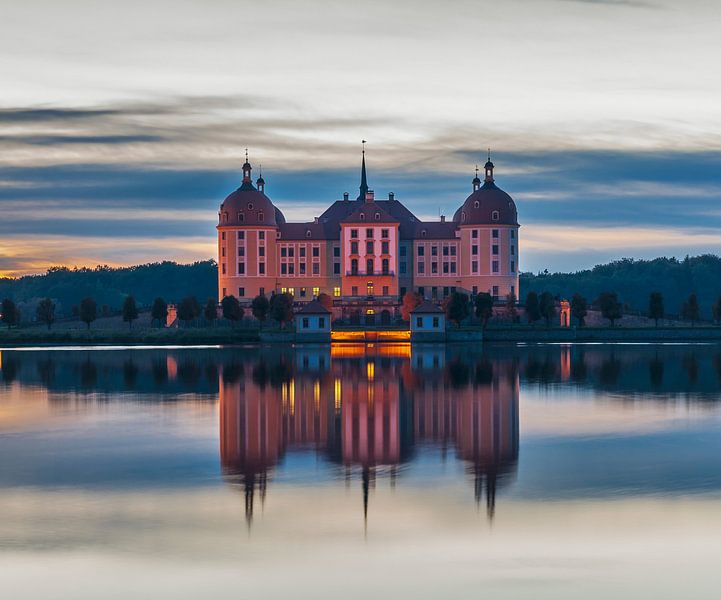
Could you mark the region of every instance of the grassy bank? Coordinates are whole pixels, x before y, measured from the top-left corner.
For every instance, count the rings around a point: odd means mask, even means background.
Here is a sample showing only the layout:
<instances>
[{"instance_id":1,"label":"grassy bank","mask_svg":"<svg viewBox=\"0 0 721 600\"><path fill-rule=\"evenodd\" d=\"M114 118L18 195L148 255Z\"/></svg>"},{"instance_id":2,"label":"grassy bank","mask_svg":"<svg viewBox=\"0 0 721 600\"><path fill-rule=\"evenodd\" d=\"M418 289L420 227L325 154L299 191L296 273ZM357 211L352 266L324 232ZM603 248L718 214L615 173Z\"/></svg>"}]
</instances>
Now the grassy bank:
<instances>
[{"instance_id":1,"label":"grassy bank","mask_svg":"<svg viewBox=\"0 0 721 600\"><path fill-rule=\"evenodd\" d=\"M145 344L162 345L233 344L259 341L258 331L254 329L207 328L169 329L83 330L68 329L58 330L33 329L20 329L0 330L0 346L36 344L40 345L59 344Z\"/></svg>"}]
</instances>

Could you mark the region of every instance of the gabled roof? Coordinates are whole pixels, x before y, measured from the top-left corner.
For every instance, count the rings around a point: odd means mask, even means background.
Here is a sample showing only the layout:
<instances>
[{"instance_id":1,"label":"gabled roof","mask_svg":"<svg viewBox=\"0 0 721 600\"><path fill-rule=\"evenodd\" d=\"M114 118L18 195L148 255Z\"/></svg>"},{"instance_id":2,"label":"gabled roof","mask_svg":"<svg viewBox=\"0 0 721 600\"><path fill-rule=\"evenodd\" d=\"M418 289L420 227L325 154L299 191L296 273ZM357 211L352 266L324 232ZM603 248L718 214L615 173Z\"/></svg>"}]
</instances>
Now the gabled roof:
<instances>
[{"instance_id":1,"label":"gabled roof","mask_svg":"<svg viewBox=\"0 0 721 600\"><path fill-rule=\"evenodd\" d=\"M374 201L357 202L357 209L340 221L343 223L367 223L371 224L380 222L385 223L400 223L400 221L388 213L384 208Z\"/></svg>"},{"instance_id":2,"label":"gabled roof","mask_svg":"<svg viewBox=\"0 0 721 600\"><path fill-rule=\"evenodd\" d=\"M324 307L316 298L306 304L295 312L297 314L320 315L324 315L331 314L331 311Z\"/></svg>"},{"instance_id":3,"label":"gabled roof","mask_svg":"<svg viewBox=\"0 0 721 600\"><path fill-rule=\"evenodd\" d=\"M425 300L419 305L411 311L411 314L441 314L445 312L441 308L429 301Z\"/></svg>"},{"instance_id":4,"label":"gabled roof","mask_svg":"<svg viewBox=\"0 0 721 600\"><path fill-rule=\"evenodd\" d=\"M431 222L418 222L415 226L412 237L417 240L430 239L456 239L456 235L457 223L450 221L435 221Z\"/></svg>"}]
</instances>

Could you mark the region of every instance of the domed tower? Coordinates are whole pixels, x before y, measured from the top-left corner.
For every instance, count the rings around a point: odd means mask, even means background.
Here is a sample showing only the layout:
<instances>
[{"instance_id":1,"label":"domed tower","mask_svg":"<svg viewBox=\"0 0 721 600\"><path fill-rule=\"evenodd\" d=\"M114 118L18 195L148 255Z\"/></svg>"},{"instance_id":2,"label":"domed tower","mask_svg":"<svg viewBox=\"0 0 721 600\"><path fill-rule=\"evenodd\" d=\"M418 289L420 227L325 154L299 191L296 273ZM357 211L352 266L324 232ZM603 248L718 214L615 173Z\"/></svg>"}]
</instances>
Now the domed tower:
<instances>
[{"instance_id":1,"label":"domed tower","mask_svg":"<svg viewBox=\"0 0 721 600\"><path fill-rule=\"evenodd\" d=\"M494 177L494 165L491 159L489 149L488 160L484 166L484 181L482 185L477 172L472 182L472 192L454 215L454 221L460 232L461 244L461 286L475 293L488 292L498 301L503 302L511 293L518 299L519 235L519 226L516 206L512 197L496 185Z\"/></svg>"},{"instance_id":2,"label":"domed tower","mask_svg":"<svg viewBox=\"0 0 721 600\"><path fill-rule=\"evenodd\" d=\"M285 223L284 215L272 203L265 193L265 182L262 175L257 179L258 187L254 186L251 178L252 168L246 152L246 160L242 167L243 175L241 186L225 198L220 207L218 226L218 294L219 300L231 295L246 303L259 294L269 294L273 287L272 283L276 278L275 267L276 240L279 225Z\"/></svg>"}]
</instances>

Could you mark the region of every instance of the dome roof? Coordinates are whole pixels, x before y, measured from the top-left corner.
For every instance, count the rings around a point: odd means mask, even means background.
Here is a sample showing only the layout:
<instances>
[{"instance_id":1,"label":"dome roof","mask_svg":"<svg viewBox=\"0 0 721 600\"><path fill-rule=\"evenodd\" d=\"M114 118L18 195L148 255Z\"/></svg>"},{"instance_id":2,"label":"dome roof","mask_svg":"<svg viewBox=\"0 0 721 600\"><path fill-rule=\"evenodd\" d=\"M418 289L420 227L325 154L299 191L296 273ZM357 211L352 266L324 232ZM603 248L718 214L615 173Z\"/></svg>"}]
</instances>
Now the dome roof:
<instances>
[{"instance_id":1,"label":"dome roof","mask_svg":"<svg viewBox=\"0 0 721 600\"><path fill-rule=\"evenodd\" d=\"M257 188L252 184L250 164L247 160L243 167L243 181L241 186L225 198L220 207L219 225L262 225L274 227L285 223L285 219L281 211L275 207L265 193ZM264 184L261 176L259 183Z\"/></svg>"},{"instance_id":2,"label":"dome roof","mask_svg":"<svg viewBox=\"0 0 721 600\"><path fill-rule=\"evenodd\" d=\"M499 188L492 182L487 181L483 186L475 190L455 213L453 219L457 224L474 225L482 224L487 225L499 224L504 225L518 225L516 205L511 196Z\"/></svg>"},{"instance_id":3,"label":"dome roof","mask_svg":"<svg viewBox=\"0 0 721 600\"><path fill-rule=\"evenodd\" d=\"M247 189L245 184L226 197L220 207L220 225L262 225L274 227L286 222L280 210L275 207L267 196L251 185L251 189Z\"/></svg>"}]
</instances>

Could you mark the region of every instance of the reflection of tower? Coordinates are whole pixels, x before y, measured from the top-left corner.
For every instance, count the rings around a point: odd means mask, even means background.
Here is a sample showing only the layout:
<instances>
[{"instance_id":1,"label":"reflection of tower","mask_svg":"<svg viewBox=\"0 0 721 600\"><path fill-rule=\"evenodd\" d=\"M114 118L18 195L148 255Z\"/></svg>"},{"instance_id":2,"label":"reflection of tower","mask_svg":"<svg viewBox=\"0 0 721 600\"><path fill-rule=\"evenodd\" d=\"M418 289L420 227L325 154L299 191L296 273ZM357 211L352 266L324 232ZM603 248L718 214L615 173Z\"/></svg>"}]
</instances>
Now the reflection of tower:
<instances>
[{"instance_id":1,"label":"reflection of tower","mask_svg":"<svg viewBox=\"0 0 721 600\"><path fill-rule=\"evenodd\" d=\"M451 443L455 444L458 458L464 461L473 477L476 501L480 503L485 485L487 512L490 519L494 516L497 486L507 478L516 468L518 456L519 430L518 406L519 398L519 378L517 366L513 361L474 359L456 357L447 361L446 378L442 381L435 377L432 365L440 361L431 354L421 357L420 352L432 353L438 350L420 350L413 364L417 366L412 383L415 410L414 423L417 438L437 442L444 448Z\"/></svg>"}]
</instances>

